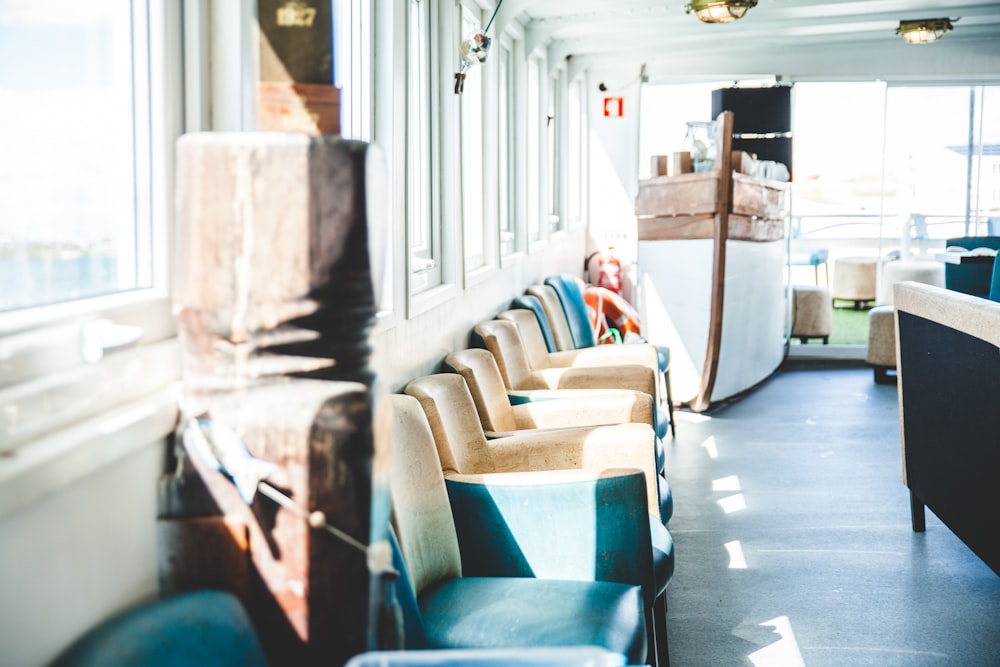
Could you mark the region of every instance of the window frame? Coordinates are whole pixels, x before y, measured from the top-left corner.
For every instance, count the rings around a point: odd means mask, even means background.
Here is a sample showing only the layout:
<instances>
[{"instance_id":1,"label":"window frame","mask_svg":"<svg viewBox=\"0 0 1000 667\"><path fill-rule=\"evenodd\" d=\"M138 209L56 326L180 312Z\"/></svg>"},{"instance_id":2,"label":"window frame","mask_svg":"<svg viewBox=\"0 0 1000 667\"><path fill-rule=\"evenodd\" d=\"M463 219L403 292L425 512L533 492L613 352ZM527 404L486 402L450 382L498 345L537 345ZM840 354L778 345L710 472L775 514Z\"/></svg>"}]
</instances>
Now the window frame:
<instances>
[{"instance_id":1,"label":"window frame","mask_svg":"<svg viewBox=\"0 0 1000 667\"><path fill-rule=\"evenodd\" d=\"M525 70L525 96L526 122L524 162L525 166L523 179L525 196L526 239L529 250L535 248L545 240L544 213L545 209L541 176L544 171L542 141L544 135L543 112L544 107L543 82L545 78L544 58L537 54L532 54L527 58Z\"/></svg>"},{"instance_id":2,"label":"window frame","mask_svg":"<svg viewBox=\"0 0 1000 667\"><path fill-rule=\"evenodd\" d=\"M460 215L463 243L464 268L467 280L470 274L490 266L487 223L489 219L486 205L485 166L489 161L490 152L486 145L486 81L488 65L484 64L467 70L463 93L459 97L458 132L460 188ZM483 10L474 2L463 0L458 4L457 20L460 38L464 40L470 33L481 30L483 23Z\"/></svg>"},{"instance_id":3,"label":"window frame","mask_svg":"<svg viewBox=\"0 0 1000 667\"><path fill-rule=\"evenodd\" d=\"M130 4L132 27L133 115L137 129L135 207L137 220L149 220L143 231L150 247L148 270L150 286L124 290L111 294L0 313L0 342L8 353L0 373L0 426L0 438L5 450L28 448L35 452L39 471L55 453L50 447L51 436L59 435L60 456L86 441L94 441L95 432L80 426L109 413L163 394L178 377L180 369L169 282L169 261L173 254L173 148L185 125L185 97L198 95L186 88L197 81L185 82L185 30L198 22L184 17L179 4L165 0L134 1ZM151 439L165 436L164 419L176 413L176 400L156 400L149 409L129 412L114 423L127 430L140 423L156 432L142 432ZM88 473L101 465L99 458L75 459L60 479L39 479L39 493ZM21 470L28 475L35 467Z\"/></svg>"},{"instance_id":4,"label":"window frame","mask_svg":"<svg viewBox=\"0 0 1000 667\"><path fill-rule=\"evenodd\" d=\"M587 105L585 77L581 75L573 78L567 86L566 127L567 138L565 155L566 173L566 205L565 210L568 226L573 229L586 223L586 162L588 158L587 145Z\"/></svg>"},{"instance_id":5,"label":"window frame","mask_svg":"<svg viewBox=\"0 0 1000 667\"><path fill-rule=\"evenodd\" d=\"M433 146L438 133L434 131L435 106L433 93L435 84L435 13L431 0L407 0L406 25L407 112L405 150L407 269L407 293L412 297L441 285L443 281L441 231L432 176L438 163ZM425 31L426 44L415 44L414 37ZM418 47L426 61L414 58ZM423 118L413 110L420 109L426 114ZM422 89L426 94L425 99L416 93ZM414 17L414 11L420 12L420 16Z\"/></svg>"}]
</instances>

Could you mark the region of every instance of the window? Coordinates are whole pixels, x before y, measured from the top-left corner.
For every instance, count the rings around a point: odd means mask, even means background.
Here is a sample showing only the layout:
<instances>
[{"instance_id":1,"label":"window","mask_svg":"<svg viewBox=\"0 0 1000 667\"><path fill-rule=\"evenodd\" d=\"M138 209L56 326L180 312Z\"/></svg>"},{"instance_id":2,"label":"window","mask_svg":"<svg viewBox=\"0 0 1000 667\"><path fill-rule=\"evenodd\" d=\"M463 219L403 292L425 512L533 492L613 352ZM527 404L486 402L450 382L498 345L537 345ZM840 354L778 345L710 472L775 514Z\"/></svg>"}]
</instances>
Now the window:
<instances>
[{"instance_id":1,"label":"window","mask_svg":"<svg viewBox=\"0 0 1000 667\"><path fill-rule=\"evenodd\" d=\"M566 160L567 176L566 214L570 224L579 223L583 218L583 197L586 190L584 179L587 172L584 165L586 153L586 101L582 79L578 77L571 82L568 89L566 118L567 130Z\"/></svg>"},{"instance_id":2,"label":"window","mask_svg":"<svg viewBox=\"0 0 1000 667\"><path fill-rule=\"evenodd\" d=\"M82 3L59 0L42 0L32 3L0 3L0 91L0 247L0 312L50 305L148 287L153 283L153 260L151 244L148 59L145 27L135 25L131 3L123 0L104 0Z\"/></svg>"},{"instance_id":3,"label":"window","mask_svg":"<svg viewBox=\"0 0 1000 667\"><path fill-rule=\"evenodd\" d=\"M340 90L340 119L341 135L346 138L368 141L372 139L373 110L371 102L373 82L371 49L372 39L372 6L370 0L334 0L334 11L335 84Z\"/></svg>"},{"instance_id":4,"label":"window","mask_svg":"<svg viewBox=\"0 0 1000 667\"><path fill-rule=\"evenodd\" d=\"M42 0L30 3L0 3L0 117L0 342L5 351L0 370L0 450L32 445L50 434L67 447L93 441L98 447L119 432L100 420L112 411L122 412L114 428L128 430L127 441L147 443L168 433L176 416L176 398L162 390L178 378L177 343L166 286L174 142L182 126L180 5L162 0L97 0L83 4L64 0ZM72 476L101 465L105 458L80 456L66 473ZM32 489L62 483L40 475Z\"/></svg>"},{"instance_id":5,"label":"window","mask_svg":"<svg viewBox=\"0 0 1000 667\"><path fill-rule=\"evenodd\" d=\"M513 212L516 208L513 202L514 190L513 159L513 118L513 75L512 52L509 44L501 40L497 55L498 76L497 97L498 147L497 200L501 256L509 255L517 251L516 225Z\"/></svg>"},{"instance_id":6,"label":"window","mask_svg":"<svg viewBox=\"0 0 1000 667\"><path fill-rule=\"evenodd\" d=\"M527 232L529 244L542 239L542 229L541 220L542 208L540 183L542 151L541 144L543 135L542 130L541 82L542 76L541 60L537 57L531 57L527 64L526 97L527 118L525 179Z\"/></svg>"},{"instance_id":7,"label":"window","mask_svg":"<svg viewBox=\"0 0 1000 667\"><path fill-rule=\"evenodd\" d=\"M407 212L410 280L409 290L411 295L441 284L441 240L432 221L432 186L431 175L433 171L431 144L432 83L431 78L431 0L410 0L407 33L408 42L407 81L408 117L406 151Z\"/></svg>"},{"instance_id":8,"label":"window","mask_svg":"<svg viewBox=\"0 0 1000 667\"><path fill-rule=\"evenodd\" d=\"M563 193L560 169L561 157L564 138L561 133L564 125L562 104L561 106L563 73L560 71L555 75L549 78L548 97L548 111L546 116L547 136L547 148L546 161L548 176L547 180L548 186L547 206L550 231L557 231L564 228L564 221L562 217L562 201Z\"/></svg>"},{"instance_id":9,"label":"window","mask_svg":"<svg viewBox=\"0 0 1000 667\"><path fill-rule=\"evenodd\" d=\"M483 79L486 73L484 65L468 69L463 91L460 97L460 140L462 219L464 245L465 267L466 272L485 266L486 262L484 240L484 165L485 153L483 125L484 121L483 97L484 93ZM463 4L461 8L461 35L464 40L480 32L482 24L480 11Z\"/></svg>"},{"instance_id":10,"label":"window","mask_svg":"<svg viewBox=\"0 0 1000 667\"><path fill-rule=\"evenodd\" d=\"M910 229L902 230L913 238L945 239L950 237L987 235L1000 221L1000 213L989 193L998 184L991 180L991 165L996 164L1000 135L1000 88L979 86L920 87L916 86L889 86L886 98L886 176L895 180L895 208L901 221L908 222Z\"/></svg>"}]
</instances>

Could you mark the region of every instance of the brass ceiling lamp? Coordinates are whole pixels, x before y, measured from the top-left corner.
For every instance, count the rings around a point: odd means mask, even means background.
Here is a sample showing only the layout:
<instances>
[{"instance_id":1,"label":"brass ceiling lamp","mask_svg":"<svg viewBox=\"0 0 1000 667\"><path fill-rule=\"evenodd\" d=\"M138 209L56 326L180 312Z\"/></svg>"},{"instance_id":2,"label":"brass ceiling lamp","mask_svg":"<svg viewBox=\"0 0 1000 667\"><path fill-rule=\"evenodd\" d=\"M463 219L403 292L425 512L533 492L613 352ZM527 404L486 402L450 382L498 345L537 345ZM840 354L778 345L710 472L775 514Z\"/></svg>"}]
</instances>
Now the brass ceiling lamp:
<instances>
[{"instance_id":1,"label":"brass ceiling lamp","mask_svg":"<svg viewBox=\"0 0 1000 667\"><path fill-rule=\"evenodd\" d=\"M726 23L742 18L748 10L756 6L758 0L690 0L685 9L686 13L695 12L697 18L703 22L710 23Z\"/></svg>"},{"instance_id":2,"label":"brass ceiling lamp","mask_svg":"<svg viewBox=\"0 0 1000 667\"><path fill-rule=\"evenodd\" d=\"M933 19L902 20L895 33L901 35L907 43L915 44L932 43L944 36L946 32L953 29L953 23L960 19L937 18Z\"/></svg>"}]
</instances>

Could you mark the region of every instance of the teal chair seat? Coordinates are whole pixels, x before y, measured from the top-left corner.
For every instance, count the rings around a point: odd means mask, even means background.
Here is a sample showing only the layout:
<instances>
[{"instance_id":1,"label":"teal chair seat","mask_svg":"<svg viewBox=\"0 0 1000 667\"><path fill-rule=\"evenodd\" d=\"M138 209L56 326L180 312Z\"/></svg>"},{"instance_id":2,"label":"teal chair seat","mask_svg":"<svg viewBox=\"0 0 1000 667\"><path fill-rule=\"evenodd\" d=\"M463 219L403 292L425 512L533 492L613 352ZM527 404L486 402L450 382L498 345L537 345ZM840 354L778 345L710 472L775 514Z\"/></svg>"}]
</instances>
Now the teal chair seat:
<instances>
[{"instance_id":1,"label":"teal chair seat","mask_svg":"<svg viewBox=\"0 0 1000 667\"><path fill-rule=\"evenodd\" d=\"M64 651L49 667L188 667L195 665L202 667L268 667L263 651L244 609L235 596L223 591L203 590L154 601L126 611L101 624Z\"/></svg>"},{"instance_id":2,"label":"teal chair seat","mask_svg":"<svg viewBox=\"0 0 1000 667\"><path fill-rule=\"evenodd\" d=\"M642 606L641 589L626 584L505 577L463 577L430 587L422 593L419 600L426 635L430 646L443 647L492 648L516 646L560 646L593 645L637 659L646 649L646 638L642 624L635 622Z\"/></svg>"}]
</instances>

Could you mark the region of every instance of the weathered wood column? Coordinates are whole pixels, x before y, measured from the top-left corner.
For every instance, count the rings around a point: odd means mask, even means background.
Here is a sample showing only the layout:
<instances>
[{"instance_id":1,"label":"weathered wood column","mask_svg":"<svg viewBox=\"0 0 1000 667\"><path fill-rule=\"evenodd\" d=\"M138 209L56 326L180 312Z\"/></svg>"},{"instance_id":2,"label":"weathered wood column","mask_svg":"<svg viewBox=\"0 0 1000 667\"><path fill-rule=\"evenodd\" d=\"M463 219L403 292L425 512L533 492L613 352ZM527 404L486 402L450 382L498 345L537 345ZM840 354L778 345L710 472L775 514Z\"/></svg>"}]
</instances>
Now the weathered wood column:
<instances>
[{"instance_id":1,"label":"weathered wood column","mask_svg":"<svg viewBox=\"0 0 1000 667\"><path fill-rule=\"evenodd\" d=\"M388 221L368 219L368 201L383 174L371 165L373 149L362 143L284 133L208 133L183 136L177 146L176 310L183 350L183 413L186 418L201 416L235 431L252 455L279 465L267 482L289 496L301 510L323 512L328 523L363 544L385 542L388 528L387 449L379 445L388 435L372 426L375 405L368 333L375 314L372 252ZM369 647L369 617L378 611L377 583L370 580L365 551L312 527L299 515L258 494L249 507L226 476L178 448L178 473L166 478L161 490L161 578L168 591L193 586L237 589L248 608L272 665L339 665ZM215 539L208 552L198 544L207 534ZM227 543L225 534L247 536Z\"/></svg>"}]
</instances>

